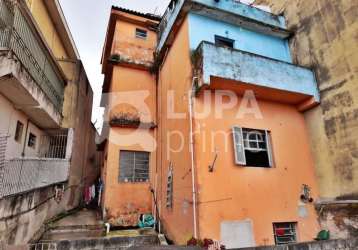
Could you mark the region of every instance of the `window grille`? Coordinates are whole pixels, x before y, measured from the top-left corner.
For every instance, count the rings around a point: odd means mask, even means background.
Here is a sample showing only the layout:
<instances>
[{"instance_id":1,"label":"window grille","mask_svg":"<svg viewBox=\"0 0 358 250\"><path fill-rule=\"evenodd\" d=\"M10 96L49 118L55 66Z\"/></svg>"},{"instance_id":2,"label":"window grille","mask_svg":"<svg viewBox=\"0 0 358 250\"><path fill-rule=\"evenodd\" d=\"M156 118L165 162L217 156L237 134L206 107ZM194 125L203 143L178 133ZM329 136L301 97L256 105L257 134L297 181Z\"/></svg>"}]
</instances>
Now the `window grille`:
<instances>
[{"instance_id":1,"label":"window grille","mask_svg":"<svg viewBox=\"0 0 358 250\"><path fill-rule=\"evenodd\" d=\"M129 151L125 151L121 150L120 153L119 179L120 182L147 182L149 179L149 152Z\"/></svg>"},{"instance_id":2,"label":"window grille","mask_svg":"<svg viewBox=\"0 0 358 250\"><path fill-rule=\"evenodd\" d=\"M275 241L276 245L288 244L297 242L297 236L296 231L297 223L295 222L286 222L284 223L274 223L273 225Z\"/></svg>"}]
</instances>

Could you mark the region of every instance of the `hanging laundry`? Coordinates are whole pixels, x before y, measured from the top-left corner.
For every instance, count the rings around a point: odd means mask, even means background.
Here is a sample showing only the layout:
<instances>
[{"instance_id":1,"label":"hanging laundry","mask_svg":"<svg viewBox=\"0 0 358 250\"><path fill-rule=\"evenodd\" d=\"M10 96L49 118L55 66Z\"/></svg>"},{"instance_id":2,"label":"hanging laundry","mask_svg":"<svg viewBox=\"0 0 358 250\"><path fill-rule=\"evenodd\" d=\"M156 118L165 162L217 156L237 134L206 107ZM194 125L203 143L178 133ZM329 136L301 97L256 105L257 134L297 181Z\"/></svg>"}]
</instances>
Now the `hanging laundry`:
<instances>
[{"instance_id":1,"label":"hanging laundry","mask_svg":"<svg viewBox=\"0 0 358 250\"><path fill-rule=\"evenodd\" d=\"M93 184L90 189L91 195L91 200L95 199L96 193L95 185Z\"/></svg>"},{"instance_id":2,"label":"hanging laundry","mask_svg":"<svg viewBox=\"0 0 358 250\"><path fill-rule=\"evenodd\" d=\"M101 200L103 187L103 183L101 179L99 179L98 184L98 207L102 206L101 205Z\"/></svg>"}]
</instances>

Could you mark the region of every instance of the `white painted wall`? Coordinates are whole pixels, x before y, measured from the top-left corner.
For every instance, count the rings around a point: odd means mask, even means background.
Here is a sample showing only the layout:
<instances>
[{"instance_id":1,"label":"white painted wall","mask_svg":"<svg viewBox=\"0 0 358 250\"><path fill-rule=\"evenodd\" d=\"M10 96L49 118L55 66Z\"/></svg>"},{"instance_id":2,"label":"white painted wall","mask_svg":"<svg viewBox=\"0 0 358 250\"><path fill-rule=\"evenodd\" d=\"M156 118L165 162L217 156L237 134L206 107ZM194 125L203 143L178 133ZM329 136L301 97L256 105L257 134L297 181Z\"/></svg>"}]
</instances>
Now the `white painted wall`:
<instances>
[{"instance_id":1,"label":"white painted wall","mask_svg":"<svg viewBox=\"0 0 358 250\"><path fill-rule=\"evenodd\" d=\"M25 137L26 126L28 118L23 112L16 110L10 101L0 94L0 134L6 134L9 136L7 142L6 154L5 155L6 159L10 159L16 157L20 157L23 150L24 143L26 142L25 147L25 157L35 157L38 153L41 136L45 133L35 125L30 122L26 136ZM24 126L22 137L20 142L15 141L14 137L16 129L17 121L23 122ZM34 134L37 137L35 149L27 146L29 134L30 133Z\"/></svg>"},{"instance_id":2,"label":"white painted wall","mask_svg":"<svg viewBox=\"0 0 358 250\"><path fill-rule=\"evenodd\" d=\"M227 249L238 248L254 247L255 245L252 222L251 220L244 220L240 221L225 221L221 223L221 242Z\"/></svg>"}]
</instances>

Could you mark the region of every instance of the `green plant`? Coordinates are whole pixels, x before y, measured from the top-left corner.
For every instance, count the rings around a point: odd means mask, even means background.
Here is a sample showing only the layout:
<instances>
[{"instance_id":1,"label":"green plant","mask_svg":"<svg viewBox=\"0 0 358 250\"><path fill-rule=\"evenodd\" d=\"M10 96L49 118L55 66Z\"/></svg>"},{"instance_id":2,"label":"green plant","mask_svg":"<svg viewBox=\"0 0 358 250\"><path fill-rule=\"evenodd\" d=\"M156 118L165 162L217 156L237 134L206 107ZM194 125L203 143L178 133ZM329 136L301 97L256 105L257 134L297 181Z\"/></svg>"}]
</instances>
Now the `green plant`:
<instances>
[{"instance_id":1,"label":"green plant","mask_svg":"<svg viewBox=\"0 0 358 250\"><path fill-rule=\"evenodd\" d=\"M121 58L119 54L112 54L110 57L110 61L115 61L116 62L120 61Z\"/></svg>"}]
</instances>

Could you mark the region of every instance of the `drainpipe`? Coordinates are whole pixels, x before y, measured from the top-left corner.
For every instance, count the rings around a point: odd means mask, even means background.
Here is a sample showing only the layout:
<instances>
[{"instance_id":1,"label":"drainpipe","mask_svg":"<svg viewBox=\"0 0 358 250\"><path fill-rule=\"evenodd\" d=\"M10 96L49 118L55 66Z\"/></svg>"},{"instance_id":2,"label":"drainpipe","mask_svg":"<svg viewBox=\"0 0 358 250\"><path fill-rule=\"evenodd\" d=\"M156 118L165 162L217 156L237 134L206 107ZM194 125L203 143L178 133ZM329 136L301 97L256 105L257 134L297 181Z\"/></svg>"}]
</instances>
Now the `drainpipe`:
<instances>
[{"instance_id":1,"label":"drainpipe","mask_svg":"<svg viewBox=\"0 0 358 250\"><path fill-rule=\"evenodd\" d=\"M189 98L189 107L190 127L190 144L191 162L192 182L192 189L193 209L193 216L194 234L194 238L197 238L197 215L196 211L197 209L196 205L197 205L196 199L197 199L196 195L195 174L194 150L194 146L193 121L193 113L194 107L193 100L195 91L194 93L193 89L190 93ZM192 85L193 87L194 85L194 81L198 78L194 77L193 76Z\"/></svg>"},{"instance_id":2,"label":"drainpipe","mask_svg":"<svg viewBox=\"0 0 358 250\"><path fill-rule=\"evenodd\" d=\"M25 132L25 136L23 145L23 149L21 155L23 159L25 156L25 150L26 146L27 138L29 123L29 119L27 119L26 129ZM21 161L21 165L19 174L17 183L19 184L17 185L20 185L22 174L24 161L22 159Z\"/></svg>"},{"instance_id":3,"label":"drainpipe","mask_svg":"<svg viewBox=\"0 0 358 250\"><path fill-rule=\"evenodd\" d=\"M29 123L29 119L27 119L27 121L25 133L25 137L23 145L23 149L21 155L23 158L25 155L26 144L28 131Z\"/></svg>"}]
</instances>

